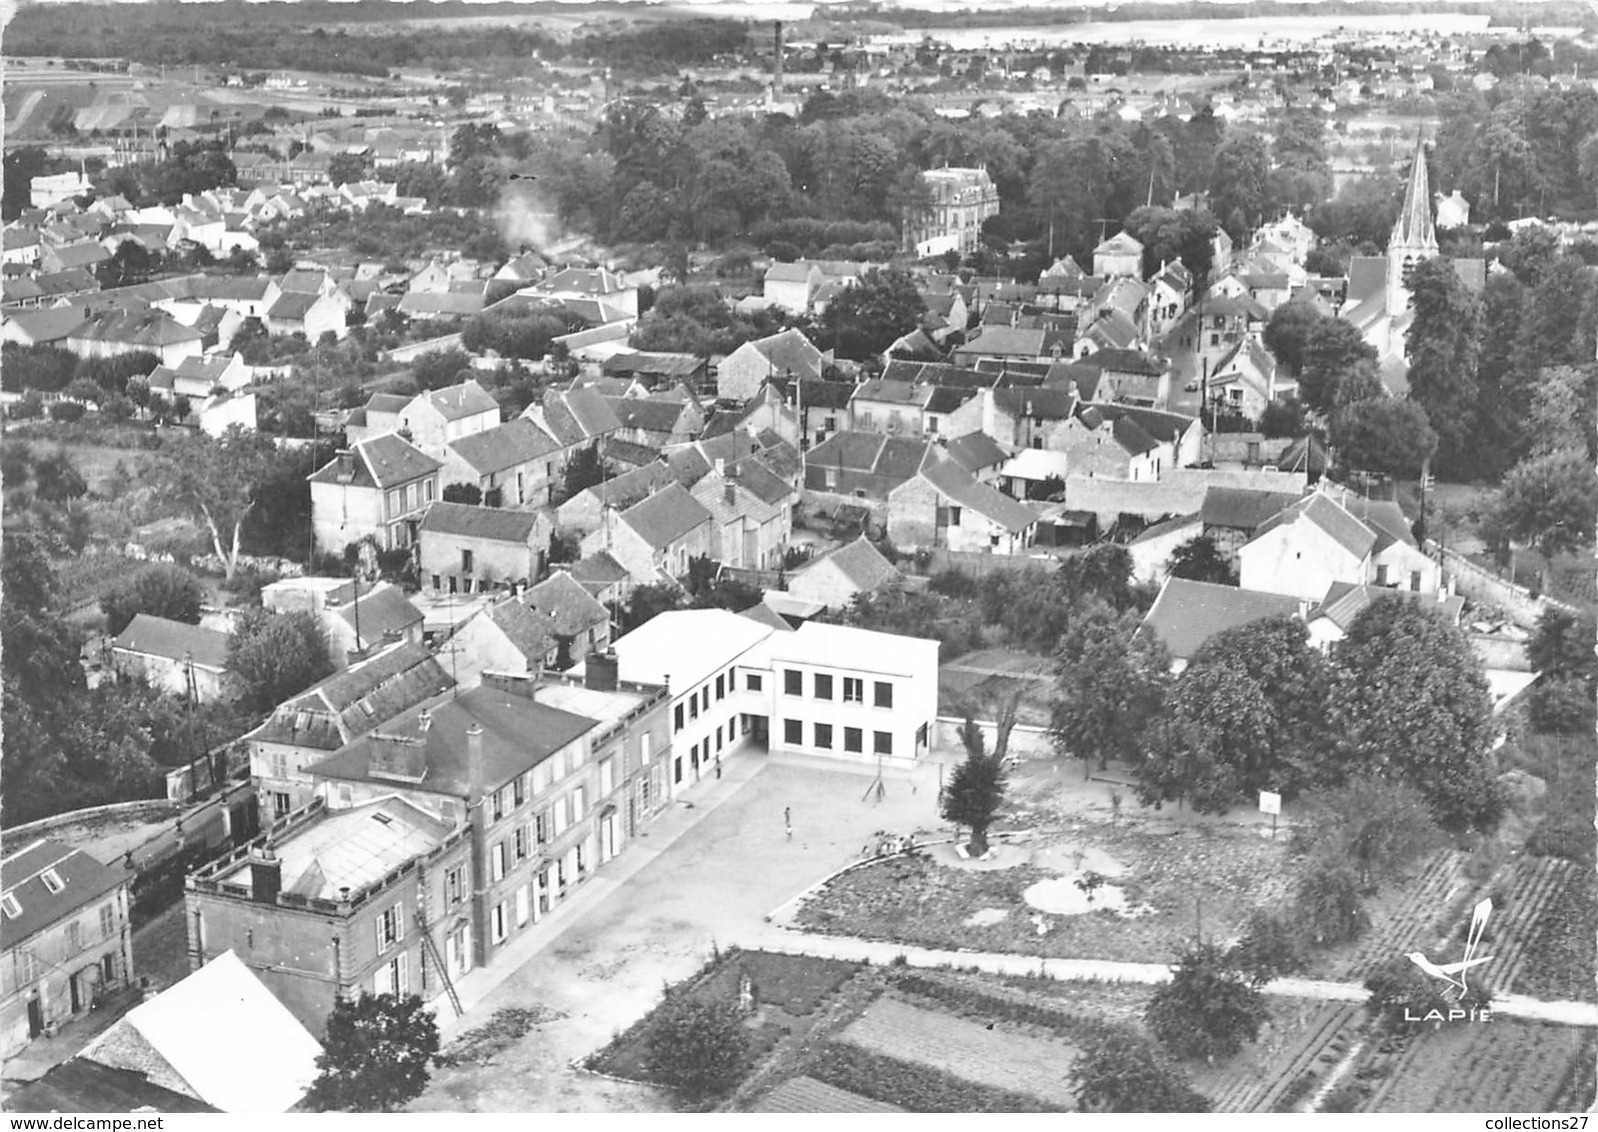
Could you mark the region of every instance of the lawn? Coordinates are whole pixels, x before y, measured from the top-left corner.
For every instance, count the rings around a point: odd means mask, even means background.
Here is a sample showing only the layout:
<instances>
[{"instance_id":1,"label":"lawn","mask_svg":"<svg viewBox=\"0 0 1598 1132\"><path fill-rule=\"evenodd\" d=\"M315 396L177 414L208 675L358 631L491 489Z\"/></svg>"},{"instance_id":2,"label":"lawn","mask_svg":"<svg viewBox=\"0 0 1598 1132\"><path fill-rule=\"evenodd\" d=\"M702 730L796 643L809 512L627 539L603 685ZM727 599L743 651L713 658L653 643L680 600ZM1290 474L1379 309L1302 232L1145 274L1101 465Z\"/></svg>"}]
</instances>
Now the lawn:
<instances>
[{"instance_id":1,"label":"lawn","mask_svg":"<svg viewBox=\"0 0 1598 1132\"><path fill-rule=\"evenodd\" d=\"M838 877L805 902L797 916L798 925L809 930L929 946L1061 957L1167 962L1195 934L1201 917L1206 937L1224 939L1235 936L1253 908L1269 902L1283 880L1286 848L1251 835L1195 826L1160 835L1122 827L1091 826L1058 838L1058 845L1104 852L1125 870L1111 882L1122 890L1130 915L1103 910L1077 915L1041 914L1026 903L1022 894L1031 886L1069 872L1029 863L1006 869L979 872L944 866L921 854L867 865Z\"/></svg>"}]
</instances>

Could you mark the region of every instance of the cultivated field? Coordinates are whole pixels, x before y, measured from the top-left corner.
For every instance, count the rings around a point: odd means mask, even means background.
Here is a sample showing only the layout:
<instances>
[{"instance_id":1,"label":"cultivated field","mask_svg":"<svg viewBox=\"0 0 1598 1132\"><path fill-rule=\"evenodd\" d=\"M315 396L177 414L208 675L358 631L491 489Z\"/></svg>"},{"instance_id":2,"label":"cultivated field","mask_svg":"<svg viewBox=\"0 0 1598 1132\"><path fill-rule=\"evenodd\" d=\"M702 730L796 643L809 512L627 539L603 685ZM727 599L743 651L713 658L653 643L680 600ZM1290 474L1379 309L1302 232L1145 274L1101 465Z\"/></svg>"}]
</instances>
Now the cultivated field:
<instances>
[{"instance_id":1,"label":"cultivated field","mask_svg":"<svg viewBox=\"0 0 1598 1132\"><path fill-rule=\"evenodd\" d=\"M1360 1110L1375 1112L1535 1112L1584 1110L1593 1098L1574 1096L1579 1079L1592 1067L1596 1031L1516 1020L1500 1015L1483 1024L1463 1024L1415 1035L1396 1052L1376 1052L1355 1070L1374 1083Z\"/></svg>"}]
</instances>

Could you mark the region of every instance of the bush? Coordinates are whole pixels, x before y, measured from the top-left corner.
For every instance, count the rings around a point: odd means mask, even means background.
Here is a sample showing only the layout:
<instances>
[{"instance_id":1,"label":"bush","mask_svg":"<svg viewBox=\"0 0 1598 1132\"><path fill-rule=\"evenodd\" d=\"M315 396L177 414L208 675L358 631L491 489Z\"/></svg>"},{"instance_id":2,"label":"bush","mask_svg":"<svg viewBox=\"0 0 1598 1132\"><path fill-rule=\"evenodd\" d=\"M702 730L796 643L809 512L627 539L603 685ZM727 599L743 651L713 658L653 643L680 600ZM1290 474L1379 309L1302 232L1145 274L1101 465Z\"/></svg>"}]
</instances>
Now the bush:
<instances>
[{"instance_id":1,"label":"bush","mask_svg":"<svg viewBox=\"0 0 1598 1132\"><path fill-rule=\"evenodd\" d=\"M28 391L21 399L10 406L9 415L12 419L19 420L33 419L41 417L44 411L42 398L36 391Z\"/></svg>"},{"instance_id":2,"label":"bush","mask_svg":"<svg viewBox=\"0 0 1598 1132\"><path fill-rule=\"evenodd\" d=\"M1038 1098L964 1080L931 1066L901 1060L847 1045L829 1044L817 1061L806 1067L806 1074L837 1087L915 1112L942 1113L1046 1112L1052 1109Z\"/></svg>"},{"instance_id":3,"label":"bush","mask_svg":"<svg viewBox=\"0 0 1598 1132\"><path fill-rule=\"evenodd\" d=\"M1216 944L1198 944L1180 955L1170 981L1159 985L1149 999L1144 1018L1156 1038L1180 1057L1231 1057L1241 1049L1243 1042L1254 1040L1267 1013L1262 993L1248 982Z\"/></svg>"},{"instance_id":4,"label":"bush","mask_svg":"<svg viewBox=\"0 0 1598 1132\"><path fill-rule=\"evenodd\" d=\"M73 401L62 400L52 403L49 407L49 415L53 420L71 423L78 421L85 415L86 410L83 404Z\"/></svg>"},{"instance_id":5,"label":"bush","mask_svg":"<svg viewBox=\"0 0 1598 1132\"><path fill-rule=\"evenodd\" d=\"M104 595L101 600L101 607L107 619L107 632L114 636L121 633L140 613L189 624L199 624L204 591L197 578L188 571L174 565L152 564L140 570L122 584Z\"/></svg>"},{"instance_id":6,"label":"bush","mask_svg":"<svg viewBox=\"0 0 1598 1132\"><path fill-rule=\"evenodd\" d=\"M696 1001L680 997L668 1000L657 1010L649 1045L650 1066L657 1080L682 1092L696 1102L731 1090L747 1070L750 1035L740 1011L734 1004Z\"/></svg>"},{"instance_id":7,"label":"bush","mask_svg":"<svg viewBox=\"0 0 1598 1132\"><path fill-rule=\"evenodd\" d=\"M1333 946L1357 937L1368 925L1368 917L1361 904L1354 870L1345 866L1324 864L1306 870L1300 880L1294 906L1299 930L1309 935L1317 945Z\"/></svg>"},{"instance_id":8,"label":"bush","mask_svg":"<svg viewBox=\"0 0 1598 1132\"><path fill-rule=\"evenodd\" d=\"M1369 1087L1356 1081L1350 1081L1336 1087L1328 1095L1320 1107L1320 1111L1335 1113L1351 1113L1357 1111L1369 1094Z\"/></svg>"}]
</instances>

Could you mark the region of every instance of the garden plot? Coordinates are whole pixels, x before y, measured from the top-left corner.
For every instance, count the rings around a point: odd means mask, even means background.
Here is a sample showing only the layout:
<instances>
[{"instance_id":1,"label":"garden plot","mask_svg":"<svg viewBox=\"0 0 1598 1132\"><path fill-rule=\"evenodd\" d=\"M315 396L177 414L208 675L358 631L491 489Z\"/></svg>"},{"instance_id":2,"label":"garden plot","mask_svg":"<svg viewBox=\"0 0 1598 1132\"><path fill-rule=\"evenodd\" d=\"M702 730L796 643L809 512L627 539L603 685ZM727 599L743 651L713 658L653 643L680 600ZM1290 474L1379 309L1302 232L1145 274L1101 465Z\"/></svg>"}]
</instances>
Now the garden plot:
<instances>
[{"instance_id":1,"label":"garden plot","mask_svg":"<svg viewBox=\"0 0 1598 1132\"><path fill-rule=\"evenodd\" d=\"M1376 965L1412 950L1423 949L1449 929L1450 908L1464 908L1474 886L1462 871L1468 855L1452 850L1441 850L1427 859L1407 882L1387 887L1375 897L1364 902L1372 924L1353 944L1312 956L1313 973L1324 973L1346 979L1363 979Z\"/></svg>"},{"instance_id":2,"label":"garden plot","mask_svg":"<svg viewBox=\"0 0 1598 1132\"><path fill-rule=\"evenodd\" d=\"M1066 834L1036 847L1032 863L982 872L945 866L923 854L875 862L834 878L801 904L795 922L802 929L927 946L1063 957L1166 963L1194 933L1200 904L1206 933L1221 940L1237 935L1252 909L1267 899L1287 866L1284 847L1246 835L1190 829L1164 834L1099 826ZM1028 889L1055 881L1041 892L1072 894L1086 914L1043 913L1028 903ZM1079 870L1098 872L1107 879L1090 904L1074 883ZM1128 915L1108 907L1110 887L1117 890Z\"/></svg>"},{"instance_id":3,"label":"garden plot","mask_svg":"<svg viewBox=\"0 0 1598 1132\"><path fill-rule=\"evenodd\" d=\"M1225 1063L1210 1067L1196 1062L1187 1065L1195 1088L1211 1098L1216 1111L1233 1112L1289 1111L1295 1109L1317 1089L1356 1036L1365 1019L1363 1008L1357 1004L1271 999L1271 1021L1259 1038Z\"/></svg>"},{"instance_id":4,"label":"garden plot","mask_svg":"<svg viewBox=\"0 0 1598 1132\"><path fill-rule=\"evenodd\" d=\"M1453 1025L1411 1035L1397 1058L1373 1066L1382 1076L1373 1079L1371 1092L1360 1107L1366 1112L1479 1112L1551 1111L1566 1094L1572 1079L1591 1063L1595 1030L1511 1019L1497 1014L1489 1023Z\"/></svg>"},{"instance_id":5,"label":"garden plot","mask_svg":"<svg viewBox=\"0 0 1598 1132\"><path fill-rule=\"evenodd\" d=\"M978 1084L1034 1096L1068 1110L1075 1105L1069 1086L1069 1066L1078 1051L1065 1042L1007 1032L941 1013L917 1007L890 997L882 997L839 1034L836 1040L877 1054L919 1063Z\"/></svg>"},{"instance_id":6,"label":"garden plot","mask_svg":"<svg viewBox=\"0 0 1598 1132\"><path fill-rule=\"evenodd\" d=\"M748 1111L762 1113L899 1113L907 1111L897 1106L876 1101L852 1092L832 1086L808 1076L801 1076L781 1083Z\"/></svg>"}]
</instances>

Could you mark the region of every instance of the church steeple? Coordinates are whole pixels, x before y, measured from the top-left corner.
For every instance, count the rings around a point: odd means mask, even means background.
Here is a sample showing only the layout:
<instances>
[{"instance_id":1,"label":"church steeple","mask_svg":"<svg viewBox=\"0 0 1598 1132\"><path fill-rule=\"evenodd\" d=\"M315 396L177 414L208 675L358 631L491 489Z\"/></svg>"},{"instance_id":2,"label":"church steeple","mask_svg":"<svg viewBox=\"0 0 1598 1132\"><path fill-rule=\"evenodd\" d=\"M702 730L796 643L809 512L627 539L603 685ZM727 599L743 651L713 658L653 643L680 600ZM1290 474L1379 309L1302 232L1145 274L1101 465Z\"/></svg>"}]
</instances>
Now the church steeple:
<instances>
[{"instance_id":1,"label":"church steeple","mask_svg":"<svg viewBox=\"0 0 1598 1132\"><path fill-rule=\"evenodd\" d=\"M1424 140L1418 137L1404 200L1390 237L1387 253L1387 314L1394 317L1408 308L1409 296L1405 281L1408 271L1422 259L1434 257L1438 254Z\"/></svg>"}]
</instances>

